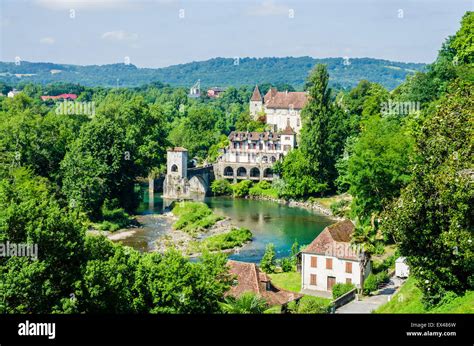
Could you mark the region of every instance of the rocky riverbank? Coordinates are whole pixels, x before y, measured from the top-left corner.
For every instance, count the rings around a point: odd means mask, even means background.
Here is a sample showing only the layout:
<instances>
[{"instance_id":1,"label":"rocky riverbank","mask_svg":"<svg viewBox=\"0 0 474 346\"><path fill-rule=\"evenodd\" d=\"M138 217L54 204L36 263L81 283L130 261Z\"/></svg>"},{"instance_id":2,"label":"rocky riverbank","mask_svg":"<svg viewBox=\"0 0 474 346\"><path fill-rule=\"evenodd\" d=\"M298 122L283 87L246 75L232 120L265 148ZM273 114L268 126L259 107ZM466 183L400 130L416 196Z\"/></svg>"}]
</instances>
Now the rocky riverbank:
<instances>
[{"instance_id":1,"label":"rocky riverbank","mask_svg":"<svg viewBox=\"0 0 474 346\"><path fill-rule=\"evenodd\" d=\"M275 202L284 205L288 207L293 207L302 208L307 210L314 211L327 216L335 220L336 221L340 221L345 219L345 218L333 215L332 211L328 208L325 207L318 203L314 202L306 201L286 200L284 199L274 198L267 196L248 196L244 198L256 200L263 200Z\"/></svg>"},{"instance_id":2,"label":"rocky riverbank","mask_svg":"<svg viewBox=\"0 0 474 346\"><path fill-rule=\"evenodd\" d=\"M230 218L225 218L218 221L207 230L200 230L195 232L191 235L190 233L171 228L155 241L155 251L160 252L164 252L168 249L173 248L188 256L193 257L200 255L200 251L196 251L196 244L209 237L230 232L231 230L237 228L232 223ZM171 211L158 216L167 219L169 224L173 224L179 219ZM220 252L232 252L238 249L238 246L237 248L223 250Z\"/></svg>"}]
</instances>

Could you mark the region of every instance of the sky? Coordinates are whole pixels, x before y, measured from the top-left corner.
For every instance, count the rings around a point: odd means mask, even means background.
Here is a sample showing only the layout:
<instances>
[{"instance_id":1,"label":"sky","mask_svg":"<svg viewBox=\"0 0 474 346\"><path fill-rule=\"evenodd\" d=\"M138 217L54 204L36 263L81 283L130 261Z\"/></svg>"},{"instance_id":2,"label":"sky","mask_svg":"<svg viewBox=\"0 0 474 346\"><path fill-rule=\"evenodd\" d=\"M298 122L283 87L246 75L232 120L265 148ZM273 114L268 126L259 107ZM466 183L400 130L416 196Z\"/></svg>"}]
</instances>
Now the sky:
<instances>
[{"instance_id":1,"label":"sky","mask_svg":"<svg viewBox=\"0 0 474 346\"><path fill-rule=\"evenodd\" d=\"M139 67L161 67L219 57L264 57L311 56L316 58L335 57L366 57L387 59L393 61L430 63L434 60L444 40L458 30L462 15L469 10L474 10L474 0L258 0L231 1L227 0L0 0L0 61L27 61L85 65L96 65L129 62Z\"/></svg>"}]
</instances>

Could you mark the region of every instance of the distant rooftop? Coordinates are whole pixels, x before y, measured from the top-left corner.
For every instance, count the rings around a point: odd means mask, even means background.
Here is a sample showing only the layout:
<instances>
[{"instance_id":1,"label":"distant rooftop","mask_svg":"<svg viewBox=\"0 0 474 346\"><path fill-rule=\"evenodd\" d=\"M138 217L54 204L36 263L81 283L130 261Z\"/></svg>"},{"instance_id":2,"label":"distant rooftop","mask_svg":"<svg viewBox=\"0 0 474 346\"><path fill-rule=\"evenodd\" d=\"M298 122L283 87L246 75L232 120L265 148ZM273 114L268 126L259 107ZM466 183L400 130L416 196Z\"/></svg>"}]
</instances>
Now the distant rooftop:
<instances>
[{"instance_id":1,"label":"distant rooftop","mask_svg":"<svg viewBox=\"0 0 474 346\"><path fill-rule=\"evenodd\" d=\"M167 148L169 149L166 151L171 152L187 152L187 149L182 147L175 147L171 148Z\"/></svg>"}]
</instances>

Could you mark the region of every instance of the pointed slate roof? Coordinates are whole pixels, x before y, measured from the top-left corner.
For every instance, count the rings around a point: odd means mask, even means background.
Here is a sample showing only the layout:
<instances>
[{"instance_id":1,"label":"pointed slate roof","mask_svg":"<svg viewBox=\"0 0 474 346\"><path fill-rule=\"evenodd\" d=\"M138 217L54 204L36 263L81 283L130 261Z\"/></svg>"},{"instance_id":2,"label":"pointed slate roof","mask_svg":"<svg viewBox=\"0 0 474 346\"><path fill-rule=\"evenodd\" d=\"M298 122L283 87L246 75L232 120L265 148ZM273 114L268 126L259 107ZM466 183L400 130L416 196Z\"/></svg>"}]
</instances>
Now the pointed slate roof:
<instances>
[{"instance_id":1,"label":"pointed slate roof","mask_svg":"<svg viewBox=\"0 0 474 346\"><path fill-rule=\"evenodd\" d=\"M295 135L296 133L290 125L289 118L287 121L287 125L285 129L283 130L282 134L285 135Z\"/></svg>"},{"instance_id":2,"label":"pointed slate roof","mask_svg":"<svg viewBox=\"0 0 474 346\"><path fill-rule=\"evenodd\" d=\"M256 85L255 90L254 88L253 94L251 98L251 101L260 101L260 102L262 101L262 97L259 90L258 85Z\"/></svg>"}]
</instances>

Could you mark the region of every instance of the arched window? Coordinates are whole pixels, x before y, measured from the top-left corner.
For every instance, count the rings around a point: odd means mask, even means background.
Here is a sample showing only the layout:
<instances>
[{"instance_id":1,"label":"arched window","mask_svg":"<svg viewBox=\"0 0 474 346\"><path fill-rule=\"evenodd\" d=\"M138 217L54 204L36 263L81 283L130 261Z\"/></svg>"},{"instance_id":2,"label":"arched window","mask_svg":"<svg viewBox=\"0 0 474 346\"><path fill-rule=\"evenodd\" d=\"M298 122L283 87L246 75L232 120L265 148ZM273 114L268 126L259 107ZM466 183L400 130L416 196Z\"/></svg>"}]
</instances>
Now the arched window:
<instances>
[{"instance_id":1,"label":"arched window","mask_svg":"<svg viewBox=\"0 0 474 346\"><path fill-rule=\"evenodd\" d=\"M250 173L250 177L259 178L260 176L260 170L258 168L254 167L255 168L251 168Z\"/></svg>"},{"instance_id":2,"label":"arched window","mask_svg":"<svg viewBox=\"0 0 474 346\"><path fill-rule=\"evenodd\" d=\"M240 177L246 177L247 173L246 169L243 167L239 167L237 170L237 176Z\"/></svg>"},{"instance_id":3,"label":"arched window","mask_svg":"<svg viewBox=\"0 0 474 346\"><path fill-rule=\"evenodd\" d=\"M267 178L272 178L273 176L273 172L271 168L268 168L264 170L264 177Z\"/></svg>"},{"instance_id":4,"label":"arched window","mask_svg":"<svg viewBox=\"0 0 474 346\"><path fill-rule=\"evenodd\" d=\"M269 162L268 161L268 157L267 156L263 156L262 158L262 162L265 163Z\"/></svg>"},{"instance_id":5,"label":"arched window","mask_svg":"<svg viewBox=\"0 0 474 346\"><path fill-rule=\"evenodd\" d=\"M228 166L229 167L225 167L224 172L224 176L233 176L234 173L233 168Z\"/></svg>"},{"instance_id":6,"label":"arched window","mask_svg":"<svg viewBox=\"0 0 474 346\"><path fill-rule=\"evenodd\" d=\"M177 165L173 164L171 168L171 172L178 172L178 169Z\"/></svg>"}]
</instances>

